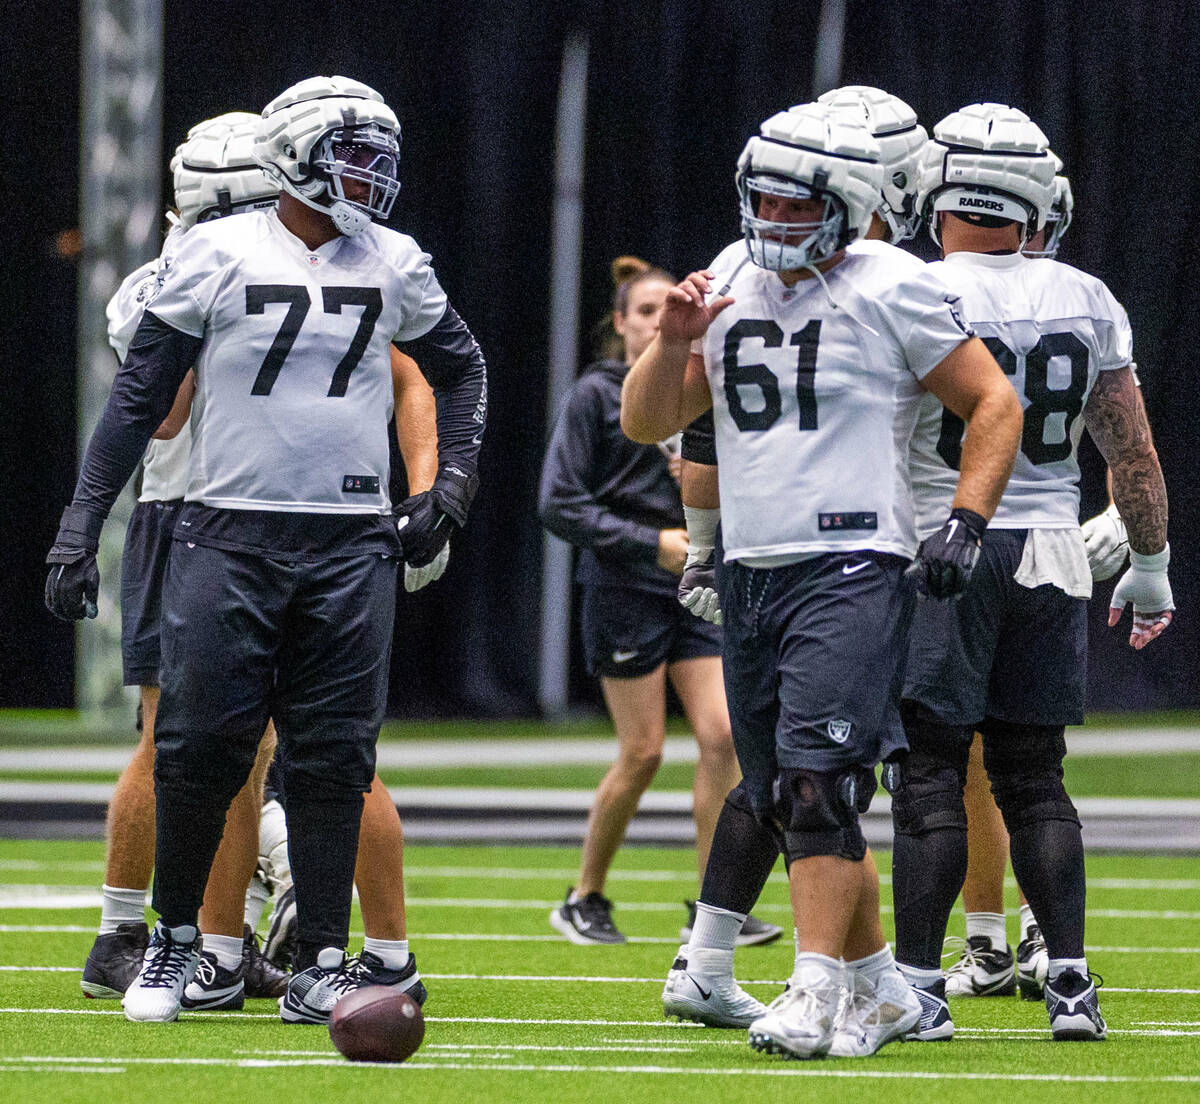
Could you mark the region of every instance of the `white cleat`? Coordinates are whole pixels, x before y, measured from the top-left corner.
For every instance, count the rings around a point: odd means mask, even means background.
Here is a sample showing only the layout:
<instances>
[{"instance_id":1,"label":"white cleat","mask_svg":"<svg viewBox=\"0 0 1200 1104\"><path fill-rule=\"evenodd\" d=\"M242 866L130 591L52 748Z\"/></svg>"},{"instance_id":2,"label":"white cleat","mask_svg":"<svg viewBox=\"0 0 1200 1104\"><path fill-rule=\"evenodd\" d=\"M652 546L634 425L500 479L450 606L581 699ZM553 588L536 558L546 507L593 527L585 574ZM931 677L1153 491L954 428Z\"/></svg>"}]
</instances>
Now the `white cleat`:
<instances>
[{"instance_id":1,"label":"white cleat","mask_svg":"<svg viewBox=\"0 0 1200 1104\"><path fill-rule=\"evenodd\" d=\"M768 1006L766 1013L750 1025L748 1042L753 1049L792 1058L806 1059L824 1056L829 1050L835 1036L835 1026L842 989L839 978L818 966L804 965L792 977L789 988Z\"/></svg>"},{"instance_id":2,"label":"white cleat","mask_svg":"<svg viewBox=\"0 0 1200 1104\"><path fill-rule=\"evenodd\" d=\"M833 1042L828 1053L838 1057L864 1057L872 1055L889 1042L902 1037L919 1025L922 1006L911 986L896 969L892 969L873 984L859 972L854 975L853 988L845 992Z\"/></svg>"},{"instance_id":3,"label":"white cleat","mask_svg":"<svg viewBox=\"0 0 1200 1104\"><path fill-rule=\"evenodd\" d=\"M669 973L662 995L664 1014L718 1028L745 1028L768 1011L766 1006L740 988L733 976L733 951L707 948L690 949L681 947Z\"/></svg>"},{"instance_id":4,"label":"white cleat","mask_svg":"<svg viewBox=\"0 0 1200 1104\"><path fill-rule=\"evenodd\" d=\"M189 925L181 925L173 929L164 928L160 920L151 931L141 970L121 999L127 1020L138 1022L171 1022L177 1019L185 989L195 976L200 961L201 939L197 927Z\"/></svg>"}]
</instances>

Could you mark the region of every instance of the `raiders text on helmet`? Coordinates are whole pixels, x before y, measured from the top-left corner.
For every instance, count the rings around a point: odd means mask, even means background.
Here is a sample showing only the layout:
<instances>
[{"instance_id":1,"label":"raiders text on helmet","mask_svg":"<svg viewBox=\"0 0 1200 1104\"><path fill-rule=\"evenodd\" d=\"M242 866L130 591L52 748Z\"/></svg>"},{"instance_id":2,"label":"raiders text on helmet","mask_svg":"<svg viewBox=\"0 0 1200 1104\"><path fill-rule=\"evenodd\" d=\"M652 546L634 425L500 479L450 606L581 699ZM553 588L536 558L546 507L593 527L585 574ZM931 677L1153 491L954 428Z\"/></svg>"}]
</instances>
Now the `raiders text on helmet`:
<instances>
[{"instance_id":1,"label":"raiders text on helmet","mask_svg":"<svg viewBox=\"0 0 1200 1104\"><path fill-rule=\"evenodd\" d=\"M917 207L921 215L929 219L930 234L939 245L936 212L945 211L988 216L1023 223L1024 240L1029 240L1046 221L1054 198L1055 160L1043 131L1020 110L999 103L973 104L951 114L938 123L920 158Z\"/></svg>"},{"instance_id":2,"label":"raiders text on helmet","mask_svg":"<svg viewBox=\"0 0 1200 1104\"><path fill-rule=\"evenodd\" d=\"M399 123L378 92L359 82L339 76L310 78L291 87L264 108L253 147L256 160L285 190L305 204L330 216L341 233L351 235L362 232L375 219L387 219L398 192Z\"/></svg>"},{"instance_id":3,"label":"raiders text on helmet","mask_svg":"<svg viewBox=\"0 0 1200 1104\"><path fill-rule=\"evenodd\" d=\"M916 205L919 155L929 137L925 128L918 123L915 111L901 99L880 89L869 86L846 86L824 93L817 102L838 109L859 113L880 146L884 177L878 213L890 230L890 241L897 243L914 236L920 223Z\"/></svg>"},{"instance_id":4,"label":"raiders text on helmet","mask_svg":"<svg viewBox=\"0 0 1200 1104\"><path fill-rule=\"evenodd\" d=\"M246 210L273 205L279 189L264 173L253 157L254 136L259 117L247 112L230 112L197 124L189 130L186 140L177 147L170 166L173 175L175 203L179 213L179 225L185 230L198 223Z\"/></svg>"},{"instance_id":5,"label":"raiders text on helmet","mask_svg":"<svg viewBox=\"0 0 1200 1104\"><path fill-rule=\"evenodd\" d=\"M751 138L739 158L736 176L743 230L751 260L762 268L779 271L815 266L869 231L872 212L878 207L883 178L879 145L862 122L824 105L807 104L776 114L761 124L759 135ZM772 221L758 217L759 194L825 201L825 211L818 221L802 223Z\"/></svg>"}]
</instances>

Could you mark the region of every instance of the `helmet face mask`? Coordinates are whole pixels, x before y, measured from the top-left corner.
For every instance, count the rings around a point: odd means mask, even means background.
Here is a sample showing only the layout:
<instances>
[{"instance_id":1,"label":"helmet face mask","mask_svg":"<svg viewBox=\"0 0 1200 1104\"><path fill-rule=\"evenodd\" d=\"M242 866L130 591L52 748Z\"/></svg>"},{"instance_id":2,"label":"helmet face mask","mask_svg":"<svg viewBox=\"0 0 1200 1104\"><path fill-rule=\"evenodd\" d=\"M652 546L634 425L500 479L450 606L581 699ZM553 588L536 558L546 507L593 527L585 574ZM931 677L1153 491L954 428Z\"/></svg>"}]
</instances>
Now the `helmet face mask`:
<instances>
[{"instance_id":1,"label":"helmet face mask","mask_svg":"<svg viewBox=\"0 0 1200 1104\"><path fill-rule=\"evenodd\" d=\"M1022 251L1024 255L1032 259L1045 258L1054 259L1057 255L1063 237L1072 220L1074 203L1073 196L1068 178L1060 174L1055 177L1055 197L1045 222L1042 248L1037 250L1027 248Z\"/></svg>"},{"instance_id":2,"label":"helmet face mask","mask_svg":"<svg viewBox=\"0 0 1200 1104\"><path fill-rule=\"evenodd\" d=\"M387 131L375 124L365 126L345 127L331 131L315 145L312 165L317 174L325 178L330 201L347 203L361 210L373 219L387 220L400 188L398 180L399 143L394 133ZM346 187L347 180L366 186L365 197L361 189L353 188L349 194Z\"/></svg>"},{"instance_id":3,"label":"helmet face mask","mask_svg":"<svg viewBox=\"0 0 1200 1104\"><path fill-rule=\"evenodd\" d=\"M835 195L782 178L759 175L738 180L743 231L752 261L760 267L774 271L794 270L823 262L848 244L845 203ZM813 200L823 204L821 217L811 221L771 220L760 216L762 195L792 199Z\"/></svg>"}]
</instances>

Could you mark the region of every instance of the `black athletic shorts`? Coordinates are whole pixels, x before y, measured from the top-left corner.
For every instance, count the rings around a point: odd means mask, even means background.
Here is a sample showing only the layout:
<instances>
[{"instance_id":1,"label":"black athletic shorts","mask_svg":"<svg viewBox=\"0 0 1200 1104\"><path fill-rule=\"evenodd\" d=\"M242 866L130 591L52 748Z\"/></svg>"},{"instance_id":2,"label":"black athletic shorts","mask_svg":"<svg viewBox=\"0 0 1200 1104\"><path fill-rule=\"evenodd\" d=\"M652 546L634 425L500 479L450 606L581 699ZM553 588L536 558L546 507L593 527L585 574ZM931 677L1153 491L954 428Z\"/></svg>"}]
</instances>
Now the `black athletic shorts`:
<instances>
[{"instance_id":1,"label":"black athletic shorts","mask_svg":"<svg viewBox=\"0 0 1200 1104\"><path fill-rule=\"evenodd\" d=\"M316 563L291 562L176 540L168 565L163 596L161 694L156 723L156 746L162 759L180 742L197 740L219 749L225 741L257 748L269 718L275 721L285 765L317 778L333 776L345 784L369 788L375 767L375 743L385 710L395 602L398 558L378 553L331 559Z\"/></svg>"},{"instance_id":2,"label":"black athletic shorts","mask_svg":"<svg viewBox=\"0 0 1200 1104\"><path fill-rule=\"evenodd\" d=\"M586 667L590 675L618 678L636 677L650 673L661 664L721 654L721 628L693 615L683 607L675 596L626 587L584 584L581 588L581 626Z\"/></svg>"},{"instance_id":3,"label":"black athletic shorts","mask_svg":"<svg viewBox=\"0 0 1200 1104\"><path fill-rule=\"evenodd\" d=\"M161 605L163 581L170 552L175 522L182 500L136 502L127 530L122 555L120 592L123 681L126 686L157 686L159 682Z\"/></svg>"},{"instance_id":4,"label":"black athletic shorts","mask_svg":"<svg viewBox=\"0 0 1200 1104\"><path fill-rule=\"evenodd\" d=\"M857 765L871 766L904 746L897 713L899 685L897 672L907 614L906 588L900 582L908 561L898 556L868 551L824 554L781 568L754 568L728 561L720 574L724 638L723 665L734 742L750 799L759 816L771 813L771 786L781 766L826 771Z\"/></svg>"},{"instance_id":5,"label":"black athletic shorts","mask_svg":"<svg viewBox=\"0 0 1200 1104\"><path fill-rule=\"evenodd\" d=\"M919 597L914 613L904 677L904 698L921 703L949 725L976 725L987 717L1019 723L1056 726L1082 723L1086 680L1087 652L1086 599L1074 598L1050 583L1029 589L1013 579L1022 559L1027 530L987 529L980 556L964 595L950 602Z\"/></svg>"}]
</instances>

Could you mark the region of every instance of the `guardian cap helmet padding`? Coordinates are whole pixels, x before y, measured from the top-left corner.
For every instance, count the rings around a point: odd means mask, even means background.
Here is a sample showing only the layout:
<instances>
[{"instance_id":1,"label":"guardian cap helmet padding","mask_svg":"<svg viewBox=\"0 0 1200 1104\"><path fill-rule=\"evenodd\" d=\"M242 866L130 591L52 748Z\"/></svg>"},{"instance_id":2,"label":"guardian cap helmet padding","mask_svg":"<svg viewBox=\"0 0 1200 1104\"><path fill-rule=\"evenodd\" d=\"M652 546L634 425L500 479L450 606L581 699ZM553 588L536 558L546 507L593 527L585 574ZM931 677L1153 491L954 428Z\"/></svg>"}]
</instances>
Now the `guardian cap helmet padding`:
<instances>
[{"instance_id":1,"label":"guardian cap helmet padding","mask_svg":"<svg viewBox=\"0 0 1200 1104\"><path fill-rule=\"evenodd\" d=\"M291 87L262 109L253 151L259 164L286 191L310 207L330 216L341 234L352 235L362 232L374 220L386 220L398 193L399 123L378 92L365 85L345 77L313 77ZM366 197L351 198L344 184L352 180L367 185Z\"/></svg>"},{"instance_id":2,"label":"guardian cap helmet padding","mask_svg":"<svg viewBox=\"0 0 1200 1104\"><path fill-rule=\"evenodd\" d=\"M920 221L916 201L920 153L928 139L927 131L918 123L915 111L901 99L880 89L869 86L847 86L824 93L817 102L837 109L858 113L880 146L884 178L877 212L889 229L891 243L898 243L915 236Z\"/></svg>"},{"instance_id":3,"label":"guardian cap helmet padding","mask_svg":"<svg viewBox=\"0 0 1200 1104\"><path fill-rule=\"evenodd\" d=\"M230 112L197 124L189 130L186 140L178 146L170 164L173 176L175 203L181 228L186 230L198 223L251 209L274 205L279 189L265 174L254 158L253 147L258 116L247 112Z\"/></svg>"},{"instance_id":4,"label":"guardian cap helmet padding","mask_svg":"<svg viewBox=\"0 0 1200 1104\"><path fill-rule=\"evenodd\" d=\"M917 205L921 215L929 220L929 234L939 246L936 212L943 211L1022 222L1024 242L1029 240L1046 222L1054 197L1055 158L1041 129L1020 110L999 103L973 104L951 114L938 123L921 155Z\"/></svg>"},{"instance_id":5,"label":"guardian cap helmet padding","mask_svg":"<svg viewBox=\"0 0 1200 1104\"><path fill-rule=\"evenodd\" d=\"M761 267L777 271L813 267L868 232L873 211L878 207L883 178L879 145L862 122L821 104L807 104L776 114L761 124L759 135L751 138L739 158L736 177L744 236L752 262ZM825 209L821 219L805 223L771 221L759 217L757 199L759 194L824 201Z\"/></svg>"}]
</instances>

